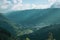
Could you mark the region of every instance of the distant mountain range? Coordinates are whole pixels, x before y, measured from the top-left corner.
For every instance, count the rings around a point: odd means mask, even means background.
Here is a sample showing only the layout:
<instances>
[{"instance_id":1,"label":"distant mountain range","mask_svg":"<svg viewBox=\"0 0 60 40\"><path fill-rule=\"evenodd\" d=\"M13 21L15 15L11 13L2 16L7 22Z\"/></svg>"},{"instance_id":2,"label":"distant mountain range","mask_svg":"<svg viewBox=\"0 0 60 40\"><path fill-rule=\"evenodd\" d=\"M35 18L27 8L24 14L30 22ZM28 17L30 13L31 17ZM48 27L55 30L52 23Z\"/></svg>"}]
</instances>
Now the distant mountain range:
<instances>
[{"instance_id":1,"label":"distant mountain range","mask_svg":"<svg viewBox=\"0 0 60 40\"><path fill-rule=\"evenodd\" d=\"M26 37L30 38L32 40L46 40L47 39L49 35L48 36L49 32L52 33L55 39L58 40L60 36L60 31L59 33L60 27L60 8L51 8L49 9L38 9L28 10L20 11L16 11L8 13L5 13L7 14L3 16L7 17L5 19L7 18L11 23L10 27L11 25L15 26L12 28L16 28L14 30L16 31L18 39L19 37L20 39L21 40L25 40ZM3 23L1 20L1 25ZM6 26L6 28L7 28L7 27Z\"/></svg>"},{"instance_id":2,"label":"distant mountain range","mask_svg":"<svg viewBox=\"0 0 60 40\"><path fill-rule=\"evenodd\" d=\"M20 11L16 11L8 13L6 14L8 15L5 15L8 19L15 23L19 24L23 26L27 26L25 27L30 26L28 27L36 26L41 27L52 24L59 23L60 23L60 8L51 8L49 9L38 9L28 10Z\"/></svg>"}]
</instances>

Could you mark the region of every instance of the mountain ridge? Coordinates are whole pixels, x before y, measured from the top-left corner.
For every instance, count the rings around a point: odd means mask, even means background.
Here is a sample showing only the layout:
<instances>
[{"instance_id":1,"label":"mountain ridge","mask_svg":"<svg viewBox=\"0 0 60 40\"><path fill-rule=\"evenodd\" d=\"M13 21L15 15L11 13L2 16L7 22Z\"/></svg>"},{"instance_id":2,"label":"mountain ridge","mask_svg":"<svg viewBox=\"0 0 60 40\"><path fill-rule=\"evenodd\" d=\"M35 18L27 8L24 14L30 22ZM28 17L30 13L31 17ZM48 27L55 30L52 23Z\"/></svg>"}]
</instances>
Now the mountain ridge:
<instances>
[{"instance_id":1,"label":"mountain ridge","mask_svg":"<svg viewBox=\"0 0 60 40\"><path fill-rule=\"evenodd\" d=\"M15 11L15 12L8 13L8 15L5 15L10 20L18 24L20 24L25 26L35 26L35 25L41 25L42 26L42 25L49 25L54 23L58 23L59 20L60 20L59 18L60 16L59 15L60 15L60 11L59 12L60 8L49 8L49 9L41 9L41 10L40 9L33 9L33 10ZM56 19L55 18L56 18ZM55 21L54 21L55 20ZM58 20L58 21L57 20Z\"/></svg>"}]
</instances>

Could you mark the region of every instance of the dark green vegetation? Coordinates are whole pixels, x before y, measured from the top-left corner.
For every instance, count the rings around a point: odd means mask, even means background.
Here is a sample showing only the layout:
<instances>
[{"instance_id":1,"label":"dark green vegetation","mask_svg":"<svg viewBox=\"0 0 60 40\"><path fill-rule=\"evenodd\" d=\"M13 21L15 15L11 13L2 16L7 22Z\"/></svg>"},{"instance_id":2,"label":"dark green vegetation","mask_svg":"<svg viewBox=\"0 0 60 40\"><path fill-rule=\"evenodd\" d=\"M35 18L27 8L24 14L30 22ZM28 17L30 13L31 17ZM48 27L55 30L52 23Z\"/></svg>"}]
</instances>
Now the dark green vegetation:
<instances>
[{"instance_id":1,"label":"dark green vegetation","mask_svg":"<svg viewBox=\"0 0 60 40\"><path fill-rule=\"evenodd\" d=\"M52 25L46 26L45 27L40 29L33 33L27 35L27 34L19 37L20 39L21 40L25 40L27 37L31 40L47 40L49 36L49 32L53 34L52 35L51 38L53 36L54 39L59 40L60 40L60 24L56 24Z\"/></svg>"},{"instance_id":2,"label":"dark green vegetation","mask_svg":"<svg viewBox=\"0 0 60 40\"><path fill-rule=\"evenodd\" d=\"M10 21L0 13L0 31L1 29L0 34L0 39L3 40L12 40L17 39L17 35L18 36L28 33L27 32L29 33L32 32L31 28L24 30L23 29L26 29L24 28L22 29L22 27L22 26L17 24ZM21 27L20 28L20 26L21 26ZM33 28L33 30L34 30L34 29ZM26 33L25 32L26 30ZM31 32L29 32L29 31L30 31Z\"/></svg>"},{"instance_id":3,"label":"dark green vegetation","mask_svg":"<svg viewBox=\"0 0 60 40\"><path fill-rule=\"evenodd\" d=\"M25 40L26 39L26 40L28 39L29 40L30 39L30 40L45 40L48 39L48 36L49 36L49 32L51 32L53 34L53 37L57 40L59 39L60 40L59 38L60 38L60 33L59 30L60 30L60 9L57 8L51 8L51 9L41 9L41 10L40 9L33 9L34 10L14 11L14 12L7 13L6 15L3 16L3 15L0 14L0 27L4 28L2 30L4 29L4 30L6 30L6 35L8 31L8 37L10 35L11 37L14 37L15 39L17 38L18 40ZM29 38L29 39L28 38Z\"/></svg>"},{"instance_id":4,"label":"dark green vegetation","mask_svg":"<svg viewBox=\"0 0 60 40\"><path fill-rule=\"evenodd\" d=\"M15 32L13 28L15 26L13 26L9 23L8 19L6 19L0 12L0 40L13 40L14 38Z\"/></svg>"},{"instance_id":5,"label":"dark green vegetation","mask_svg":"<svg viewBox=\"0 0 60 40\"><path fill-rule=\"evenodd\" d=\"M9 30L9 32L11 32L12 33L13 32L13 26L11 25L11 22L8 21L8 19L4 17L3 15L0 15L0 27L4 28L4 29ZM11 29L12 28L12 29ZM12 31L12 32L11 32Z\"/></svg>"},{"instance_id":6,"label":"dark green vegetation","mask_svg":"<svg viewBox=\"0 0 60 40\"><path fill-rule=\"evenodd\" d=\"M0 40L14 40L13 36L10 34L10 32L5 29L4 29L0 27Z\"/></svg>"}]
</instances>

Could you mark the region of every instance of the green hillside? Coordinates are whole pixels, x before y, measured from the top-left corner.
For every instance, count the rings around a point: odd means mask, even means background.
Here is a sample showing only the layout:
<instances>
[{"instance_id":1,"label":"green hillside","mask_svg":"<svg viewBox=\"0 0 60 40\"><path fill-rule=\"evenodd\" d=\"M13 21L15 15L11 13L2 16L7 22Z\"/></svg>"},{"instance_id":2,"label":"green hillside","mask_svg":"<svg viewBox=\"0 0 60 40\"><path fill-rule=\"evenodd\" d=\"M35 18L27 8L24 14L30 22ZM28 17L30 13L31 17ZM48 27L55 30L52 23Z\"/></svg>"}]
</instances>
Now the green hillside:
<instances>
[{"instance_id":1,"label":"green hillside","mask_svg":"<svg viewBox=\"0 0 60 40\"><path fill-rule=\"evenodd\" d=\"M23 26L27 26L25 27L30 26L30 27L33 26L38 25L36 26L40 25L43 26L52 24L56 23L60 23L59 21L60 19L60 8L51 8L49 9L36 9L30 10L18 11L11 12L4 16L8 17L7 18L15 23L20 24Z\"/></svg>"},{"instance_id":2,"label":"green hillside","mask_svg":"<svg viewBox=\"0 0 60 40\"><path fill-rule=\"evenodd\" d=\"M0 12L0 40L11 40L15 38L16 33L13 25L11 25L11 23L7 20L9 19L5 18Z\"/></svg>"},{"instance_id":3,"label":"green hillside","mask_svg":"<svg viewBox=\"0 0 60 40\"><path fill-rule=\"evenodd\" d=\"M46 40L51 39L52 40L57 39L55 40L60 40L60 24L52 24L54 25L45 26L45 27L38 30L33 33L27 35L27 34L19 37L20 39L21 40L26 40L24 39L29 38L31 40Z\"/></svg>"},{"instance_id":4,"label":"green hillside","mask_svg":"<svg viewBox=\"0 0 60 40\"><path fill-rule=\"evenodd\" d=\"M14 12L6 13L6 15L4 15L5 17L8 18L8 20L10 20L8 21L9 24L12 24L10 26L13 25L14 27L13 27L16 33L18 40L25 40L26 39L26 40L28 39L28 40L47 40L47 39L50 39L48 38L49 35L48 34L51 33L52 36L53 36L53 38L55 38L56 40L60 39L60 33L59 30L60 30L60 8L50 8L50 9L33 9L34 10L14 11ZM9 22L9 21L11 21ZM52 35L53 34L53 35Z\"/></svg>"}]
</instances>

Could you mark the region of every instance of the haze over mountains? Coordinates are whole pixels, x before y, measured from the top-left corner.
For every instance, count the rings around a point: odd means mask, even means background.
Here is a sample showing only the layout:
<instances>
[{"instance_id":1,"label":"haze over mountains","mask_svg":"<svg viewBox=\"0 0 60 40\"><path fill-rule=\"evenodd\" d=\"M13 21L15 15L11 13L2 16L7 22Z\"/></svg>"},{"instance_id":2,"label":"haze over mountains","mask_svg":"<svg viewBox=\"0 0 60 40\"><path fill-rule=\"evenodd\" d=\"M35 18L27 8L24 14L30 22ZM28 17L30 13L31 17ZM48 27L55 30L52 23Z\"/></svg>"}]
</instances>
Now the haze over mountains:
<instances>
[{"instance_id":1,"label":"haze over mountains","mask_svg":"<svg viewBox=\"0 0 60 40\"><path fill-rule=\"evenodd\" d=\"M56 39L58 40L60 36L57 35L60 35L59 29L60 29L60 8L49 8L49 9L33 9L34 10L14 11L14 12L6 13L6 15L4 15L6 18L3 18L4 21L7 18L9 21L13 22L11 24L14 25L14 28L16 28L14 29L16 31L19 38L22 37L22 38L26 38L27 34L28 36L31 40L37 40L37 39L40 39L40 40L45 40L48 35L49 32L53 32L54 35L54 34ZM32 37L36 38L36 39L32 39ZM3 22L1 21L1 23L5 22L3 21ZM37 33L39 36L37 37ZM10 25L10 26L12 26ZM23 35L21 36L21 35ZM33 36L31 37L31 36ZM1 16L1 15L0 15ZM1 20L1 19L0 20ZM7 26L6 26L7 27ZM10 29L9 29L10 30ZM46 35L45 34L46 34ZM45 36L44 36L45 35Z\"/></svg>"},{"instance_id":2,"label":"haze over mountains","mask_svg":"<svg viewBox=\"0 0 60 40\"><path fill-rule=\"evenodd\" d=\"M50 6L48 2L46 6L42 5L42 7L41 8L40 4L35 5L37 4L33 5L35 4L32 5L28 4L25 5L25 2L23 6L22 4L17 2L17 5L16 2L17 1L19 0L14 1L10 0L6 0L8 1L4 0L6 1L4 3L2 0L0 11L0 40L1 40L1 39L3 36L2 32L3 33L7 35L13 36L14 37L18 40L29 40L29 39L32 40L48 40L50 36L50 39L54 40L52 39L56 40L60 40L60 4L59 0L50 0L52 1L48 0L52 3L51 4ZM34 6L33 7L31 10L30 6ZM25 10L28 8L30 10ZM8 2L11 1L13 2ZM43 9L46 8L48 9ZM6 39L8 38L7 36ZM26 39L27 37L28 39Z\"/></svg>"},{"instance_id":3,"label":"haze over mountains","mask_svg":"<svg viewBox=\"0 0 60 40\"><path fill-rule=\"evenodd\" d=\"M10 20L15 23L20 24L24 26L44 26L57 23L60 23L60 8L52 8L48 9L35 9L31 10L19 11L15 11L10 13L6 15L5 16Z\"/></svg>"}]
</instances>

